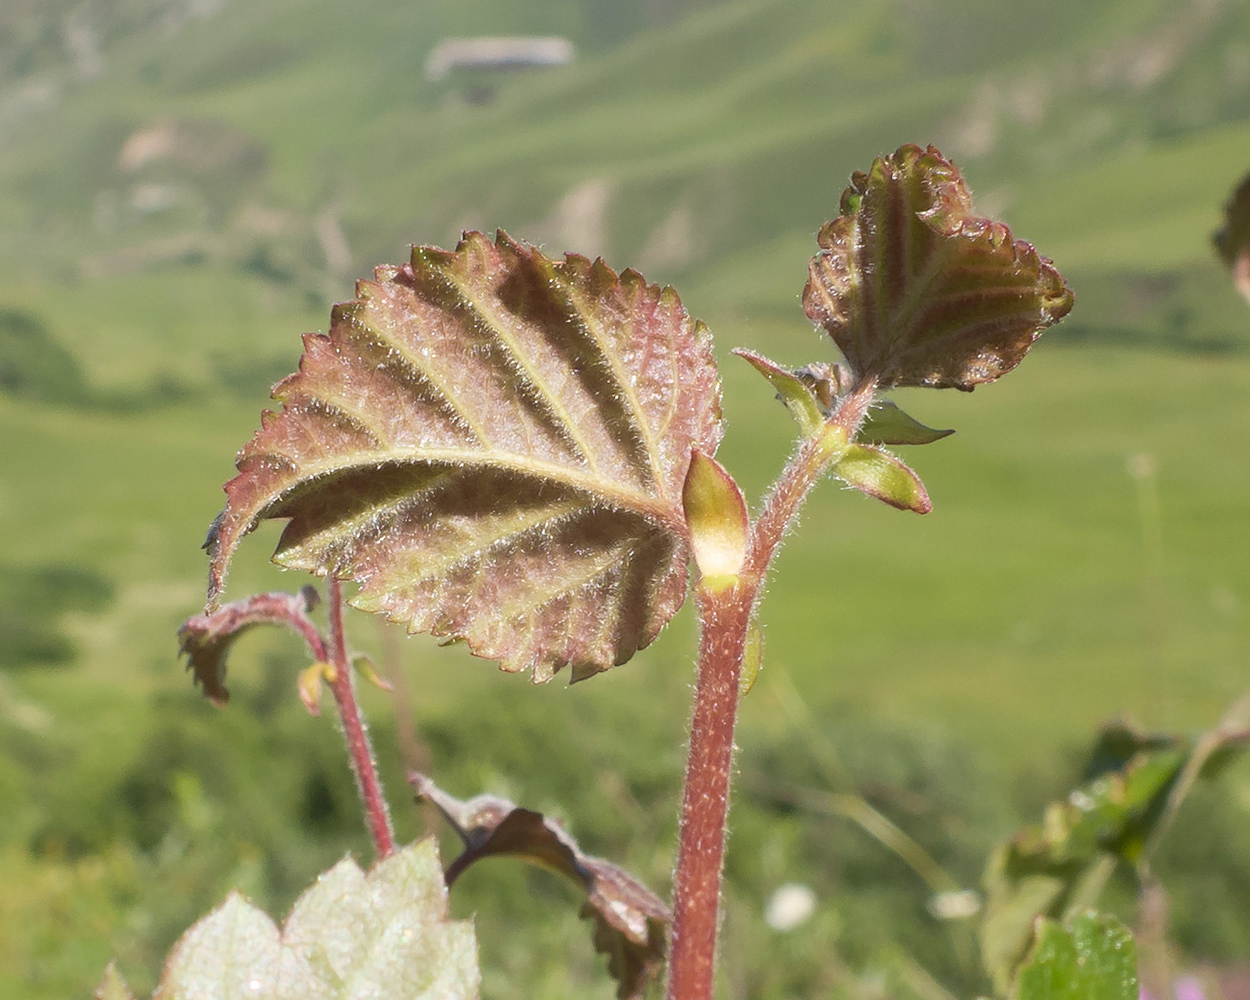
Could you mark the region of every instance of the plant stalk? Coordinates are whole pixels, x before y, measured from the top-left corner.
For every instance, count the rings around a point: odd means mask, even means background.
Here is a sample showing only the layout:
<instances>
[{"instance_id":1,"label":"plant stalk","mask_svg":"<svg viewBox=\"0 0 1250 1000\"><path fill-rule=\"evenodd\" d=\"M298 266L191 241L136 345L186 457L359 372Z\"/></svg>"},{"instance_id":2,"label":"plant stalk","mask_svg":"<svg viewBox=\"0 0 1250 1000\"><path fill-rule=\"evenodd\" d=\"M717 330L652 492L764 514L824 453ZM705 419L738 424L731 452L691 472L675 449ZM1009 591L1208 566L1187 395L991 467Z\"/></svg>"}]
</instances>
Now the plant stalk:
<instances>
[{"instance_id":1,"label":"plant stalk","mask_svg":"<svg viewBox=\"0 0 1250 1000\"><path fill-rule=\"evenodd\" d=\"M353 772L366 820L379 861L395 851L394 837L389 810L377 770L376 761L363 717L354 695L351 666L346 651L342 589L339 581L331 577L328 581L328 607L330 630L330 652L334 675L329 686L335 700Z\"/></svg>"},{"instance_id":2,"label":"plant stalk","mask_svg":"<svg viewBox=\"0 0 1250 1000\"><path fill-rule=\"evenodd\" d=\"M831 462L837 462L856 433L876 392L875 380L858 384L842 401L821 432L805 440L781 473L751 530L745 562L735 585L715 587L699 585L700 643L698 674L683 797L677 865L674 880L674 902L667 1000L711 1000L714 986L722 872L726 840L732 760L743 657L759 594L771 560L811 489Z\"/></svg>"},{"instance_id":3,"label":"plant stalk","mask_svg":"<svg viewBox=\"0 0 1250 1000\"><path fill-rule=\"evenodd\" d=\"M673 923L668 1000L705 1000L713 995L721 877L725 847L734 732L744 647L754 599L738 586L715 592L700 591L699 600L702 628L699 667L683 801L679 853L675 879Z\"/></svg>"}]
</instances>

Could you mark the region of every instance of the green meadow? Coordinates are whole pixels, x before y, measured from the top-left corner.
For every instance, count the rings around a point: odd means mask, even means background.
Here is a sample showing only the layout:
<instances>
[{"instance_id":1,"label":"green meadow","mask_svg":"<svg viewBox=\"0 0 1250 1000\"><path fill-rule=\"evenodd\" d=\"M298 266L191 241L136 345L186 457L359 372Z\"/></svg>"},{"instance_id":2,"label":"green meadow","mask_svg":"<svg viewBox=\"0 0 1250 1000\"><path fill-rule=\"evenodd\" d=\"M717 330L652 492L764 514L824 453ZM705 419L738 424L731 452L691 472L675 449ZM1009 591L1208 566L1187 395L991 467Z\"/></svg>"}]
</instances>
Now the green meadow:
<instances>
[{"instance_id":1,"label":"green meadow","mask_svg":"<svg viewBox=\"0 0 1250 1000\"><path fill-rule=\"evenodd\" d=\"M1245 688L1250 616L1250 315L1210 248L1224 199L1250 166L1250 8L1228 3L748 0L659 3L267 0L195 4L102 0L83 6L100 67L63 42L71 4L16 5L0 18L0 474L0 993L22 1000L87 995L111 956L136 988L148 988L177 933L236 885L277 914L343 850L369 853L332 721L307 718L294 693L305 651L288 635L249 635L231 660L232 705L222 712L203 701L176 658L176 627L201 608L207 563L199 547L273 382L298 364L300 333L317 330L373 264L401 259L409 242L452 244L461 229L502 227L555 253L579 250L676 286L691 313L709 322L722 360L727 434L719 456L757 502L793 445L793 425L767 385L729 350L744 345L793 366L834 357L798 303L819 224L834 215L849 173L904 142L933 142L960 164L980 204L1054 260L1075 288L1077 307L1006 380L971 393L906 391L897 401L924 422L958 434L905 455L935 500L930 516L901 513L824 483L779 559L763 608L765 667L744 705L726 934L725 996L971 996L982 990L968 922L934 920L917 875L847 820L777 803L767 788L857 789L927 847L959 884L976 887L988 849L1069 787L1099 723L1126 714L1152 729L1206 729ZM695 637L685 611L648 651L588 684L539 686L355 614L350 639L401 680L400 696L366 695L401 834L418 836L424 819L407 799L403 767L420 762L454 795L491 790L560 816L589 849L625 863L663 894L670 875ZM610 997L613 988L561 883L499 862L467 875L454 906L478 920L489 997ZM1173 935L1187 961L1231 963L1250 956L1245 830L1250 778L1244 766L1191 806L1160 866L1173 893ZM423 78L424 58L441 37L510 33L569 35L579 48L574 65L539 73ZM304 584L268 564L277 529L267 525L242 546L227 596ZM811 884L820 900L814 919L786 935L763 927L764 902L785 881ZM1111 905L1131 904L1129 881L1113 886Z\"/></svg>"}]
</instances>

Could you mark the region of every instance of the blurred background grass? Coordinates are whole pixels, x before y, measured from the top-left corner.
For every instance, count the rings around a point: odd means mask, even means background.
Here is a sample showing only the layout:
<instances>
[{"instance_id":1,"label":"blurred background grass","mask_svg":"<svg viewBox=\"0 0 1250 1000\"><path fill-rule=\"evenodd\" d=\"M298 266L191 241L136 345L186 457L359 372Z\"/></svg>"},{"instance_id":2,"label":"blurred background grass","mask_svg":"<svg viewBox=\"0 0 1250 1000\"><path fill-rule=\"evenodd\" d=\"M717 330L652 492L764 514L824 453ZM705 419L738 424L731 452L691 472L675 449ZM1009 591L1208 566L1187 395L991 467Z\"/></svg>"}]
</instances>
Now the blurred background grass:
<instances>
[{"instance_id":1,"label":"blurred background grass","mask_svg":"<svg viewBox=\"0 0 1250 1000\"><path fill-rule=\"evenodd\" d=\"M908 456L936 499L933 515L916 519L824 485L780 560L764 609L766 669L745 705L726 935L727 997L971 995L981 989L968 923L935 920L921 879L847 821L779 803L760 789L830 786L817 761L836 755L848 782L925 845L962 885L975 886L989 846L1065 788L1098 721L1128 711L1152 728L1205 727L1245 685L1250 409L1250 318L1209 249L1223 199L1250 165L1250 7L1227 0L835 0L359 0L12 0L0 6L0 873L0 994L26 1000L86 994L111 955L138 988L152 985L162 953L186 925L236 884L276 913L346 848L368 855L336 733L301 712L293 693L303 651L287 636L249 636L233 659L231 708L219 713L201 700L175 661L175 629L201 602L205 566L199 543L272 383L297 364L300 331L324 329L330 305L376 262L401 260L409 242L452 244L462 229L503 227L555 254L576 249L677 285L690 311L710 323L721 355L745 345L794 365L832 356L798 306L808 256L850 173L903 142L933 142L960 164L981 206L1052 257L1077 289L1077 309L1005 383L967 395L912 392L902 405L958 436ZM430 768L451 793L500 792L563 817L585 844L668 890L693 651L687 615L630 665L581 686L538 688L420 639L397 641L361 615L351 623L354 644L402 667ZM613 991L561 884L498 862L466 876L455 906L478 917L489 997L609 997ZM1191 961L1250 959L1250 890L1244 871L1250 776L1243 769L1192 809L1169 857L1175 938ZM757 499L791 447L789 418L745 364L724 362L728 434L720 456ZM560 34L578 46L574 64L541 72L423 77L424 59L441 38L478 34ZM406 802L392 706L378 693L368 699L402 834L416 836L422 820ZM816 915L784 935L761 920L769 895L787 881L816 890ZM242 549L231 594L303 584L267 566L271 528ZM783 709L792 685L818 722L808 729Z\"/></svg>"}]
</instances>

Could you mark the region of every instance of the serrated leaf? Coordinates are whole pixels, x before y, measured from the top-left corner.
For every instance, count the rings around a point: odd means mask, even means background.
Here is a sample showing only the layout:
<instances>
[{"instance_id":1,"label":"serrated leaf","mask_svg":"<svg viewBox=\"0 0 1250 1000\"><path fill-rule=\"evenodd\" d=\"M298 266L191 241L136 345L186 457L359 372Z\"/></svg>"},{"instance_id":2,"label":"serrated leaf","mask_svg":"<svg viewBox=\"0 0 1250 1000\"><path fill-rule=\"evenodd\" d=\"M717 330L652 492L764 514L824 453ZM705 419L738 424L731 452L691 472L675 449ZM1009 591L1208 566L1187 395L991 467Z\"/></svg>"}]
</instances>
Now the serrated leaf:
<instances>
[{"instance_id":1,"label":"serrated leaf","mask_svg":"<svg viewBox=\"0 0 1250 1000\"><path fill-rule=\"evenodd\" d=\"M873 404L857 434L858 441L870 444L895 445L922 445L935 442L953 434L953 429L938 430L925 426L888 400L879 400Z\"/></svg>"},{"instance_id":2,"label":"serrated leaf","mask_svg":"<svg viewBox=\"0 0 1250 1000\"><path fill-rule=\"evenodd\" d=\"M1213 237L1216 248L1222 260L1231 271L1239 291L1250 303L1250 175L1246 175L1239 184L1224 207L1224 225Z\"/></svg>"},{"instance_id":3,"label":"serrated leaf","mask_svg":"<svg viewBox=\"0 0 1250 1000\"><path fill-rule=\"evenodd\" d=\"M823 426L826 415L812 387L792 371L755 352L744 349L735 349L733 353L744 359L769 381L797 423L802 437L811 437Z\"/></svg>"},{"instance_id":4,"label":"serrated leaf","mask_svg":"<svg viewBox=\"0 0 1250 1000\"><path fill-rule=\"evenodd\" d=\"M973 214L970 196L957 168L935 149L906 145L889 156L878 158L867 173L856 173L842 197L839 217L823 227L818 235L819 253L812 259L803 298L806 314L831 335L859 379L875 379L879 387L920 386L968 388L996 379L1019 364L1041 331L1067 314L1074 300L1060 273L1028 243L1014 239L1006 226Z\"/></svg>"},{"instance_id":5,"label":"serrated leaf","mask_svg":"<svg viewBox=\"0 0 1250 1000\"><path fill-rule=\"evenodd\" d=\"M302 1000L470 1000L478 996L479 978L474 933L470 923L448 920L442 868L432 838L398 850L365 873L348 857L324 874L297 900L281 931L268 916L237 893L186 932L170 954L156 994L163 1000Z\"/></svg>"},{"instance_id":6,"label":"serrated leaf","mask_svg":"<svg viewBox=\"0 0 1250 1000\"><path fill-rule=\"evenodd\" d=\"M830 468L833 474L851 486L894 507L924 514L933 508L922 481L905 463L889 453L869 445L853 444L848 446L842 458Z\"/></svg>"},{"instance_id":7,"label":"serrated leaf","mask_svg":"<svg viewBox=\"0 0 1250 1000\"><path fill-rule=\"evenodd\" d=\"M211 542L210 602L219 593L235 545L262 518L290 518L274 558L284 566L355 580L362 586L351 603L439 637L466 640L472 652L543 680L568 664L576 680L623 662L653 639L685 599L689 541L680 496L693 449L713 455L721 435L719 391L708 335L685 311L674 291L576 255L556 262L500 233L494 242L469 232L455 251L414 247L410 266L378 268L375 280L359 282L356 300L335 308L328 335L307 335L299 372L274 387L283 411L265 414L260 431L239 455L239 475L226 486L228 502Z\"/></svg>"},{"instance_id":8,"label":"serrated leaf","mask_svg":"<svg viewBox=\"0 0 1250 1000\"><path fill-rule=\"evenodd\" d=\"M1032 952L1020 971L1012 1000L1138 1000L1139 994L1135 943L1129 930L1113 917L1087 912L1076 917L1067 928L1053 921L1043 920L1039 922Z\"/></svg>"},{"instance_id":9,"label":"serrated leaf","mask_svg":"<svg viewBox=\"0 0 1250 1000\"><path fill-rule=\"evenodd\" d=\"M240 636L259 625L284 625L298 632L306 641L315 659L324 660L327 655L315 625L307 615L320 601L316 589L310 586L295 594L276 592L260 594L225 605L212 613L200 614L189 619L178 629L179 652L188 657L188 666L206 696L218 706L228 703L229 693L224 684L227 654Z\"/></svg>"},{"instance_id":10,"label":"serrated leaf","mask_svg":"<svg viewBox=\"0 0 1250 1000\"><path fill-rule=\"evenodd\" d=\"M701 586L714 588L733 585L745 559L750 521L744 496L730 474L719 463L700 452L695 452L689 468L683 492L683 503L691 536L693 552L702 577Z\"/></svg>"},{"instance_id":11,"label":"serrated leaf","mask_svg":"<svg viewBox=\"0 0 1250 1000\"><path fill-rule=\"evenodd\" d=\"M465 843L465 851L448 866L446 877L449 885L474 862L490 856L512 856L563 875L588 894L580 916L593 919L595 950L608 956L609 971L618 984L617 995L620 1000L639 999L665 959L666 932L671 916L665 904L640 882L617 865L583 853L575 840L557 823L500 797L484 794L464 801L454 798L421 773L411 772L408 777L419 799L432 802Z\"/></svg>"}]
</instances>

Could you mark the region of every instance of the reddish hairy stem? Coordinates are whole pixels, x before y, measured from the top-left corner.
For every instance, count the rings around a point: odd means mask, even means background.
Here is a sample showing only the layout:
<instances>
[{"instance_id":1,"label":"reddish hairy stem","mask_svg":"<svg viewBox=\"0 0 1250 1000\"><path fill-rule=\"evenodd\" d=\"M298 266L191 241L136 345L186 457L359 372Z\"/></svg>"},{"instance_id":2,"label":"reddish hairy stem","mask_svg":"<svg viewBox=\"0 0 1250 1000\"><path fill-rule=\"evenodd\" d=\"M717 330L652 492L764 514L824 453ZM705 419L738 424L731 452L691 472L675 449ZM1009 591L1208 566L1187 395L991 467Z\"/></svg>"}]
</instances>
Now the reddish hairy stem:
<instances>
[{"instance_id":1,"label":"reddish hairy stem","mask_svg":"<svg viewBox=\"0 0 1250 1000\"><path fill-rule=\"evenodd\" d=\"M343 602L341 584L334 578L328 580L328 608L330 628L330 653L335 675L329 685L336 703L358 791L378 859L384 858L394 852L395 846L389 810L381 785L371 744L363 718L354 695L351 666L348 662L343 621Z\"/></svg>"},{"instance_id":2,"label":"reddish hairy stem","mask_svg":"<svg viewBox=\"0 0 1250 1000\"><path fill-rule=\"evenodd\" d=\"M850 391L825 426L842 429L843 435L818 434L804 441L779 477L751 531L745 563L736 586L715 590L699 588L700 644L698 675L683 798L678 859L675 877L672 934L667 1000L711 1000L713 992L721 883L726 837L734 736L743 656L759 592L772 558L810 491L831 460L837 459L862 422L877 388L871 379Z\"/></svg>"},{"instance_id":3,"label":"reddish hairy stem","mask_svg":"<svg viewBox=\"0 0 1250 1000\"><path fill-rule=\"evenodd\" d=\"M683 799L679 854L675 879L674 910L668 1000L692 1000L712 997L721 876L725 846L734 732L744 646L756 587L739 586L716 592L700 591L699 600L702 629L698 678Z\"/></svg>"}]
</instances>

